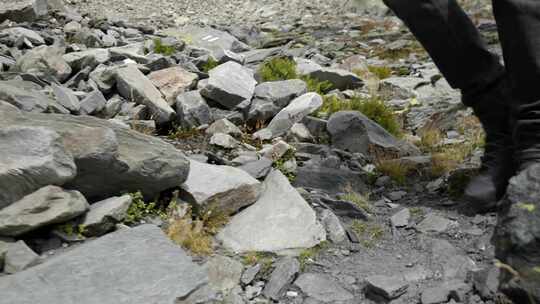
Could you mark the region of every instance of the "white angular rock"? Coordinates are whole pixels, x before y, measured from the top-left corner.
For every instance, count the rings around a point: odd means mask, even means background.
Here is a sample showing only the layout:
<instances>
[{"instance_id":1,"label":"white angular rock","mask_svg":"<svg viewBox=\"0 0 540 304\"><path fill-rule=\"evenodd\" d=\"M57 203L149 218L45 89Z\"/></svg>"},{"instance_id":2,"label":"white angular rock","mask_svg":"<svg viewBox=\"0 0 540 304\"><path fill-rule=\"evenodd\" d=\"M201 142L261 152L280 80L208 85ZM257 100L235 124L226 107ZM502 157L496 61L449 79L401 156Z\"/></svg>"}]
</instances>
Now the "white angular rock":
<instances>
[{"instance_id":1,"label":"white angular rock","mask_svg":"<svg viewBox=\"0 0 540 304\"><path fill-rule=\"evenodd\" d=\"M116 223L121 222L125 217L128 209L132 202L132 197L129 195L125 195L118 197L113 197L90 205L90 208L83 218L80 224L84 227L84 236L99 236L113 229Z\"/></svg>"},{"instance_id":2,"label":"white angular rock","mask_svg":"<svg viewBox=\"0 0 540 304\"><path fill-rule=\"evenodd\" d=\"M245 172L237 168L226 166L221 166L206 164L191 160L189 174L187 180L181 187L182 188L181 197L187 201L192 203L211 208L216 208L221 211L231 214L246 206L253 204L259 196L261 189L261 183Z\"/></svg>"},{"instance_id":3,"label":"white angular rock","mask_svg":"<svg viewBox=\"0 0 540 304\"><path fill-rule=\"evenodd\" d=\"M57 85L53 83L51 86L56 97L56 101L71 112L74 113L78 112L80 109L80 104L79 100L75 94L68 88Z\"/></svg>"},{"instance_id":4,"label":"white angular rock","mask_svg":"<svg viewBox=\"0 0 540 304\"><path fill-rule=\"evenodd\" d=\"M77 52L67 53L62 56L65 61L71 66L73 70L78 71L82 69L87 66L90 66L92 69L100 64L104 64L110 60L110 52L106 49L91 49L83 51Z\"/></svg>"},{"instance_id":5,"label":"white angular rock","mask_svg":"<svg viewBox=\"0 0 540 304\"><path fill-rule=\"evenodd\" d=\"M234 124L225 118L216 121L205 130L206 134L225 133L223 134L241 135L242 131Z\"/></svg>"},{"instance_id":6,"label":"white angular rock","mask_svg":"<svg viewBox=\"0 0 540 304\"><path fill-rule=\"evenodd\" d=\"M312 113L321 107L323 103L322 97L316 93L307 93L290 102L290 104L279 112L271 121L268 127L259 131L254 134L254 138L263 139L270 139L284 134L290 130L296 122L297 124L308 115Z\"/></svg>"},{"instance_id":7,"label":"white angular rock","mask_svg":"<svg viewBox=\"0 0 540 304\"><path fill-rule=\"evenodd\" d=\"M54 76L58 81L63 82L68 79L72 72L71 68L62 56L64 52L61 48L43 45L29 51L17 60L16 68L20 71L26 73L33 73L45 77Z\"/></svg>"},{"instance_id":8,"label":"white angular rock","mask_svg":"<svg viewBox=\"0 0 540 304\"><path fill-rule=\"evenodd\" d=\"M243 268L243 264L231 258L219 255L210 258L206 266L208 270L209 284L211 288L215 291L221 292L226 294L240 283L240 279L242 275Z\"/></svg>"},{"instance_id":9,"label":"white angular rock","mask_svg":"<svg viewBox=\"0 0 540 304\"><path fill-rule=\"evenodd\" d=\"M0 289L2 293L0 304L47 304L51 303L60 304L115 304L122 303L137 304L160 303L173 303L179 298L184 298L208 282L208 278L204 270L192 261L182 248L171 242L157 226L144 225L129 229L123 229L82 245L34 267L10 276L0 277Z\"/></svg>"},{"instance_id":10,"label":"white angular rock","mask_svg":"<svg viewBox=\"0 0 540 304\"><path fill-rule=\"evenodd\" d=\"M62 223L66 222L82 214L88 210L89 204L81 193L77 191L66 191L59 187L55 186L46 186L24 197L20 200L0 210L0 235L5 236L18 236L47 225Z\"/></svg>"},{"instance_id":11,"label":"white angular rock","mask_svg":"<svg viewBox=\"0 0 540 304\"><path fill-rule=\"evenodd\" d=\"M15 243L9 243L5 255L5 260L4 271L9 274L13 274L21 271L38 263L39 261L39 256L31 249L21 240Z\"/></svg>"},{"instance_id":12,"label":"white angular rock","mask_svg":"<svg viewBox=\"0 0 540 304\"><path fill-rule=\"evenodd\" d=\"M292 249L311 248L327 238L323 227L317 220L315 212L291 185L286 177L280 171L276 170L268 175L263 185L263 192L257 202L233 217L228 225L219 233L217 237L227 249L238 253L252 251L259 251L278 252Z\"/></svg>"},{"instance_id":13,"label":"white angular rock","mask_svg":"<svg viewBox=\"0 0 540 304\"><path fill-rule=\"evenodd\" d=\"M147 77L143 74L134 66L130 65L116 70L117 87L120 95L127 99L146 106L149 108L153 119L155 120L157 124L162 124L171 121L175 115L175 111L171 107L162 97L161 94Z\"/></svg>"},{"instance_id":14,"label":"white angular rock","mask_svg":"<svg viewBox=\"0 0 540 304\"><path fill-rule=\"evenodd\" d=\"M409 208L404 208L404 209L398 212L391 217L391 222L394 227L407 227L411 216Z\"/></svg>"},{"instance_id":15,"label":"white angular rock","mask_svg":"<svg viewBox=\"0 0 540 304\"><path fill-rule=\"evenodd\" d=\"M233 149L239 146L240 143L230 135L222 133L216 133L211 137L210 142L210 144L224 148L229 149Z\"/></svg>"},{"instance_id":16,"label":"white angular rock","mask_svg":"<svg viewBox=\"0 0 540 304\"><path fill-rule=\"evenodd\" d=\"M77 170L72 156L65 148L59 134L49 129L41 127L1 127L0 132L0 149L2 157L0 157L0 210L29 194L46 185L61 185L75 178Z\"/></svg>"},{"instance_id":17,"label":"white angular rock","mask_svg":"<svg viewBox=\"0 0 540 304\"><path fill-rule=\"evenodd\" d=\"M253 75L253 72L235 62L227 62L209 71L209 79L207 84L201 91L202 95L217 102L227 108L232 109L245 100L251 100L255 89L256 82Z\"/></svg>"}]
</instances>

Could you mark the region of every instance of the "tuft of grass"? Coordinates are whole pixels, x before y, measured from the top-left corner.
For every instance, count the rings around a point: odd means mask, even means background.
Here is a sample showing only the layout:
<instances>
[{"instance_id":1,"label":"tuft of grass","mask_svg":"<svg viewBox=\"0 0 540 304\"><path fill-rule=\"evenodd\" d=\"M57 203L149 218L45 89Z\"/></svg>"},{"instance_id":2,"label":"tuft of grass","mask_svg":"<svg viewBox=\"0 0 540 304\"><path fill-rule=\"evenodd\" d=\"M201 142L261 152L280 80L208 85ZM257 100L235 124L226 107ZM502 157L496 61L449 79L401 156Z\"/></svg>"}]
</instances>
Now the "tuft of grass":
<instances>
[{"instance_id":1,"label":"tuft of grass","mask_svg":"<svg viewBox=\"0 0 540 304\"><path fill-rule=\"evenodd\" d=\"M389 176L395 182L399 185L405 185L407 177L412 169L411 165L397 159L391 160L377 160L376 165L377 171L384 175Z\"/></svg>"},{"instance_id":2,"label":"tuft of grass","mask_svg":"<svg viewBox=\"0 0 540 304\"><path fill-rule=\"evenodd\" d=\"M203 135L203 133L201 130L194 128L186 128L178 127L178 128L170 130L167 136L169 139L174 140L183 140L196 137Z\"/></svg>"},{"instance_id":3,"label":"tuft of grass","mask_svg":"<svg viewBox=\"0 0 540 304\"><path fill-rule=\"evenodd\" d=\"M294 79L297 79L298 77L296 70L296 63L293 59L279 57L275 57L263 63L259 69L259 72L264 82Z\"/></svg>"},{"instance_id":4,"label":"tuft of grass","mask_svg":"<svg viewBox=\"0 0 540 304\"><path fill-rule=\"evenodd\" d=\"M171 215L175 207L170 207L168 225L166 233L170 239L184 248L196 255L209 255L213 253L213 237L218 231L222 227L230 220L228 215L215 209L202 210L197 216L193 214L191 206L189 206L187 211L184 216L180 217Z\"/></svg>"},{"instance_id":5,"label":"tuft of grass","mask_svg":"<svg viewBox=\"0 0 540 304\"><path fill-rule=\"evenodd\" d=\"M207 62L203 64L202 68L202 72L207 73L209 73L209 71L218 66L219 66L219 62L218 62L212 57L211 56Z\"/></svg>"},{"instance_id":6,"label":"tuft of grass","mask_svg":"<svg viewBox=\"0 0 540 304\"><path fill-rule=\"evenodd\" d=\"M321 251L328 247L329 243L326 241L324 241L311 248L308 248L301 251L298 257L300 265L300 269L303 271L309 261L313 261L319 254Z\"/></svg>"},{"instance_id":7,"label":"tuft of grass","mask_svg":"<svg viewBox=\"0 0 540 304\"><path fill-rule=\"evenodd\" d=\"M321 117L327 117L339 111L358 111L360 112L378 124L391 134L397 137L402 137L402 131L401 126L395 114L383 101L376 97L368 98L354 97L350 99L346 100L333 96L325 96L323 100L323 104L315 115Z\"/></svg>"},{"instance_id":8,"label":"tuft of grass","mask_svg":"<svg viewBox=\"0 0 540 304\"><path fill-rule=\"evenodd\" d=\"M308 93L309 92L314 92L319 94L320 95L324 95L331 91L333 88L333 84L328 81L321 81L317 79L307 76L303 76L299 78L304 81L306 84Z\"/></svg>"},{"instance_id":9,"label":"tuft of grass","mask_svg":"<svg viewBox=\"0 0 540 304\"><path fill-rule=\"evenodd\" d=\"M443 137L442 133L439 129L432 127L422 131L420 135L420 141L418 144L419 148L424 152L430 152L435 151L437 146L441 142Z\"/></svg>"},{"instance_id":10,"label":"tuft of grass","mask_svg":"<svg viewBox=\"0 0 540 304\"><path fill-rule=\"evenodd\" d=\"M365 222L358 220L354 220L351 225L352 230L355 232L360 239L363 245L368 248L372 247L378 241L384 237L385 231L383 227L375 223L371 223Z\"/></svg>"},{"instance_id":11,"label":"tuft of grass","mask_svg":"<svg viewBox=\"0 0 540 304\"><path fill-rule=\"evenodd\" d=\"M263 274L268 273L272 267L274 259L272 254L271 253L263 252L259 252L254 251L246 253L242 258L242 261L244 265L253 265L260 264L261 266L261 271Z\"/></svg>"},{"instance_id":12,"label":"tuft of grass","mask_svg":"<svg viewBox=\"0 0 540 304\"><path fill-rule=\"evenodd\" d=\"M367 212L371 211L372 207L369 201L369 195L367 194L363 195L353 191L349 188L350 189L347 189L345 194L339 196L340 199L343 200L354 203L356 206L363 210Z\"/></svg>"},{"instance_id":13,"label":"tuft of grass","mask_svg":"<svg viewBox=\"0 0 540 304\"><path fill-rule=\"evenodd\" d=\"M369 71L374 74L381 80L391 77L392 75L393 70L390 68L386 66L375 66L371 65L367 67Z\"/></svg>"},{"instance_id":14,"label":"tuft of grass","mask_svg":"<svg viewBox=\"0 0 540 304\"><path fill-rule=\"evenodd\" d=\"M163 44L161 39L159 38L157 38L153 40L154 44L154 52L158 54L162 54L168 56L169 56L173 55L176 51L174 47L173 46L165 45Z\"/></svg>"}]
</instances>

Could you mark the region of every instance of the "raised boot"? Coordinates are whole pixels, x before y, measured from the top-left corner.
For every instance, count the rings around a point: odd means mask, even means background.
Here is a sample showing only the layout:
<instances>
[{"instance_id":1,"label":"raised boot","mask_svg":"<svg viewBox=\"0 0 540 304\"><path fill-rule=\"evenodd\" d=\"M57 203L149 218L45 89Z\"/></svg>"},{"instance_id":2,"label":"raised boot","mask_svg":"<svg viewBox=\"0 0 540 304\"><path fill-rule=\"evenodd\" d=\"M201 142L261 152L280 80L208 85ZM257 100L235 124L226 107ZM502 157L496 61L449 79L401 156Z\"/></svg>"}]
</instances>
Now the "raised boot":
<instances>
[{"instance_id":1,"label":"raised boot","mask_svg":"<svg viewBox=\"0 0 540 304\"><path fill-rule=\"evenodd\" d=\"M522 171L526 169L531 165L540 163L540 101L530 103L517 105L515 112L516 119L513 134L515 145L515 158L517 162L519 171Z\"/></svg>"},{"instance_id":2,"label":"raised boot","mask_svg":"<svg viewBox=\"0 0 540 304\"><path fill-rule=\"evenodd\" d=\"M512 135L511 97L506 77L503 77L494 84L481 92L476 94L464 94L463 100L465 104L471 106L475 114L479 119L485 132L485 148L481 166L478 175L471 179L464 192L464 196L470 204L468 207L474 212L478 213L491 211L496 207L498 200L502 198L505 193L509 180L515 173L514 150Z\"/></svg>"}]
</instances>

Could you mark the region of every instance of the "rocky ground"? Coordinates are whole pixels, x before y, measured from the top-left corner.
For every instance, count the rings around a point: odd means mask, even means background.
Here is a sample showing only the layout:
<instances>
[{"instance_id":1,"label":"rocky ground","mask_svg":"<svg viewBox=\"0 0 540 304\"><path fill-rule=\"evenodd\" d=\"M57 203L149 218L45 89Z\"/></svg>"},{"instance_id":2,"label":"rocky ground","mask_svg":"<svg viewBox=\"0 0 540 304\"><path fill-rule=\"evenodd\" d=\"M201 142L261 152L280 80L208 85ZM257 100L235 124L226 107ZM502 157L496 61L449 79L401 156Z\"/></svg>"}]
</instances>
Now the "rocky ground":
<instances>
[{"instance_id":1,"label":"rocky ground","mask_svg":"<svg viewBox=\"0 0 540 304\"><path fill-rule=\"evenodd\" d=\"M402 23L376 1L176 1L30 0L0 1L0 304L29 303L535 303L538 299L540 168L536 166L514 178L498 213L476 215L460 193L480 163L483 141L481 128L468 109L461 107L459 92L452 89ZM498 53L496 30L485 1L462 1L493 50Z\"/></svg>"}]
</instances>

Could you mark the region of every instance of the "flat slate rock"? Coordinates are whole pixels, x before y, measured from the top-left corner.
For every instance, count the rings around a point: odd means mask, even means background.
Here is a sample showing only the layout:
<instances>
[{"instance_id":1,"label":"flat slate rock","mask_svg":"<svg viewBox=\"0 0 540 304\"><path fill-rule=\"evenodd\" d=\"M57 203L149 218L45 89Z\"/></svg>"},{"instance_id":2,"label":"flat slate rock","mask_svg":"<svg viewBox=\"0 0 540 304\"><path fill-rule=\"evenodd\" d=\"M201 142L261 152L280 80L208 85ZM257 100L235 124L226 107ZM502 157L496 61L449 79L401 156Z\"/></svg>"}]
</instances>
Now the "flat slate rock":
<instances>
[{"instance_id":1,"label":"flat slate rock","mask_svg":"<svg viewBox=\"0 0 540 304\"><path fill-rule=\"evenodd\" d=\"M327 274L311 273L304 273L293 283L297 286L308 296L324 303L335 303L338 301L346 301L354 299L354 295L345 289Z\"/></svg>"},{"instance_id":2,"label":"flat slate rock","mask_svg":"<svg viewBox=\"0 0 540 304\"><path fill-rule=\"evenodd\" d=\"M158 227L151 225L143 225L135 228L121 230L85 244L32 268L14 275L0 278L0 289L2 293L0 304L73 304L118 304L122 303L137 304L172 304L176 299L185 297L195 290L207 283L208 279L205 271L191 260L182 249L171 242Z\"/></svg>"}]
</instances>

